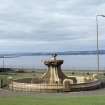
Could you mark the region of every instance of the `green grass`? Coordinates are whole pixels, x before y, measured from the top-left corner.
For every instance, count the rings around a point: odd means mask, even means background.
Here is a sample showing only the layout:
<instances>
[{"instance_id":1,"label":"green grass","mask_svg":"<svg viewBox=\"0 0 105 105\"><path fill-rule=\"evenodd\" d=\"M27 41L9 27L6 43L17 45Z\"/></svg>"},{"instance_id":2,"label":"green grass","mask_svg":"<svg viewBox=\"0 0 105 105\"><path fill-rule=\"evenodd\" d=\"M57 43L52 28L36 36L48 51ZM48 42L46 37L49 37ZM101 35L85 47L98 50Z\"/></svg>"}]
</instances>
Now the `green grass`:
<instances>
[{"instance_id":1,"label":"green grass","mask_svg":"<svg viewBox=\"0 0 105 105\"><path fill-rule=\"evenodd\" d=\"M41 96L37 95L39 96L20 96L10 97L0 98L0 105L105 105L105 96L92 96L72 97L64 95L65 96L61 95L62 96L58 95L60 96L56 95L58 96L50 95L39 95Z\"/></svg>"}]
</instances>

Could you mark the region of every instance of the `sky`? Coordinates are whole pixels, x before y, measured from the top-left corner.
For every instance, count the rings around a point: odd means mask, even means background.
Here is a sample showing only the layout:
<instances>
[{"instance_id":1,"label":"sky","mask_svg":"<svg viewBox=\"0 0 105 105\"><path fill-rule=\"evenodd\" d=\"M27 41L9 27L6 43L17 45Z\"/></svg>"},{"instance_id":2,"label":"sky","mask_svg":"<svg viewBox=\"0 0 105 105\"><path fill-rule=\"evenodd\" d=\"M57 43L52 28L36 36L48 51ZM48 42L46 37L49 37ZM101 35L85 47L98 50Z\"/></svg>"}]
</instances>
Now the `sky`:
<instances>
[{"instance_id":1,"label":"sky","mask_svg":"<svg viewBox=\"0 0 105 105\"><path fill-rule=\"evenodd\" d=\"M105 0L0 0L0 52L28 52L49 51L56 51L87 50L95 50L96 48L96 15L105 14ZM105 18L101 17L98 17L99 29L99 38L100 42L99 43L100 49L104 49L105 43L104 44L105 38Z\"/></svg>"},{"instance_id":2,"label":"sky","mask_svg":"<svg viewBox=\"0 0 105 105\"><path fill-rule=\"evenodd\" d=\"M44 52L48 51L52 52L59 51L67 51L88 50L96 50L96 15L105 15L105 0L0 0L0 53L27 52L40 52L40 51ZM78 68L78 67L82 68L86 67L89 68L96 68L97 66L97 57L95 56L66 56L60 58L65 60L64 67L73 68ZM5 59L5 67L11 66L16 67L32 67L36 68L37 66L41 66L45 67L45 66L41 64L41 59L42 61L43 57L20 57L21 58L17 58ZM98 17L99 33L99 48L101 49L105 49L105 33L105 18L101 17ZM100 59L100 66L104 68L105 68L105 59L104 61L105 56L101 56ZM3 66L2 62L2 58L0 61L0 67Z\"/></svg>"}]
</instances>

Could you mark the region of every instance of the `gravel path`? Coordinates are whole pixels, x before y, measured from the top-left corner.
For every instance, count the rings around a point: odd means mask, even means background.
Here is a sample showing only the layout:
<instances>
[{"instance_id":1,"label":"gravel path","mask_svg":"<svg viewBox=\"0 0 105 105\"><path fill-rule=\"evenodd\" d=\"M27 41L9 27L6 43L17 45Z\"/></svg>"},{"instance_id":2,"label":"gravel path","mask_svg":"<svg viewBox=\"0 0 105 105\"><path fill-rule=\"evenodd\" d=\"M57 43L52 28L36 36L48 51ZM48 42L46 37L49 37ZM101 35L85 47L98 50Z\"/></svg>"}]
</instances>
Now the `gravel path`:
<instances>
[{"instance_id":1,"label":"gravel path","mask_svg":"<svg viewBox=\"0 0 105 105\"><path fill-rule=\"evenodd\" d=\"M94 96L99 95L100 96L105 95L105 88L96 90L88 91L84 91L78 92L74 92L60 93L27 93L17 92L13 92L8 90L2 89L0 89L0 97L4 97L15 96L30 96L28 95L37 96L35 95L39 96L42 95L40 96L44 95L42 96L47 95L51 95L56 96L54 95L60 96L58 95L72 96L91 96L96 95Z\"/></svg>"}]
</instances>

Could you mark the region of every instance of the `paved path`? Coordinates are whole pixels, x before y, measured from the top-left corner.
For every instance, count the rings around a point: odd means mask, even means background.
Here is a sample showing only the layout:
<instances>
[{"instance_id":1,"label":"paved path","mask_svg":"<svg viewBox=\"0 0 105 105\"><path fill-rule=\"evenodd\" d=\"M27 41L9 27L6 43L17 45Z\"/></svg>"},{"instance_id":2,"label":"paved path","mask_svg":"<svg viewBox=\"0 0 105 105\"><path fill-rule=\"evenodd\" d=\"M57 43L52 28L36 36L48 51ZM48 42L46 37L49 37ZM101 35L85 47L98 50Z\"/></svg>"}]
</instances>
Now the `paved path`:
<instances>
[{"instance_id":1,"label":"paved path","mask_svg":"<svg viewBox=\"0 0 105 105\"><path fill-rule=\"evenodd\" d=\"M13 96L25 96L26 95L27 96L32 95L33 96L38 95L38 96L42 95L40 96L44 95L42 96L47 95L53 95L54 96L55 95L60 96L58 95L72 96L91 96L96 95L94 96L99 95L105 95L105 88L101 89L89 91L85 91L77 92L70 92L66 93L68 92L64 93L27 93L17 92L13 92L8 90L2 89L0 89L0 97L4 97Z\"/></svg>"}]
</instances>

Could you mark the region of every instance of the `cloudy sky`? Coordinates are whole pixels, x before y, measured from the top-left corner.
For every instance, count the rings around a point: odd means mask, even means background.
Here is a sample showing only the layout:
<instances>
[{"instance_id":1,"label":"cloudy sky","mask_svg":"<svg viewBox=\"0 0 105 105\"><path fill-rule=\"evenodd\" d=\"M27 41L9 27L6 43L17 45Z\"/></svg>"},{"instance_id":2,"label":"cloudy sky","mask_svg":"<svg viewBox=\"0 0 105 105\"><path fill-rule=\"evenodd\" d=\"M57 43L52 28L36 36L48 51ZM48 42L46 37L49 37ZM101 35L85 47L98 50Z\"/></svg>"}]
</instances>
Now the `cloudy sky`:
<instances>
[{"instance_id":1,"label":"cloudy sky","mask_svg":"<svg viewBox=\"0 0 105 105\"><path fill-rule=\"evenodd\" d=\"M49 51L59 51L78 50L91 50L96 49L96 19L95 21L96 14L105 14L105 0L0 0L0 51L7 52L7 51L18 52L28 52ZM104 44L105 38L105 18L99 17L98 18L99 26L99 30L100 48L104 50L105 42Z\"/></svg>"}]
</instances>

